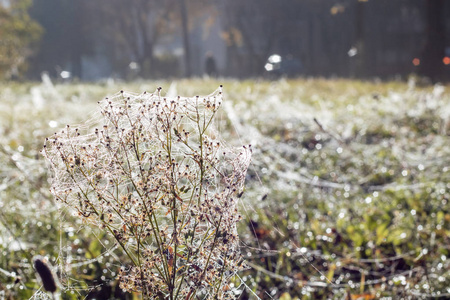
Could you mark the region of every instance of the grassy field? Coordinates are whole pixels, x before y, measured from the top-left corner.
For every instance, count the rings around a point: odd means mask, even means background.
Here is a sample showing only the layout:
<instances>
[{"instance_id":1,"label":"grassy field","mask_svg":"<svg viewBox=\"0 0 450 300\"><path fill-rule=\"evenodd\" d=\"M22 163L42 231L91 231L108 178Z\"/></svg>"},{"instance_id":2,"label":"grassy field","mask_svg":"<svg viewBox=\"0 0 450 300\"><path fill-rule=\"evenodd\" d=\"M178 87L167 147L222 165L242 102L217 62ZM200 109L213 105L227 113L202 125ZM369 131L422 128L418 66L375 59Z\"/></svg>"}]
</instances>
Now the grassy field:
<instances>
[{"instance_id":1,"label":"grassy field","mask_svg":"<svg viewBox=\"0 0 450 300\"><path fill-rule=\"evenodd\" d=\"M253 156L240 209L244 217L240 224L241 249L249 268L235 276L234 283L242 292L239 299L393 299L450 298L450 97L449 86L418 86L413 82L369 82L344 80L305 79L301 80L257 81L220 81L182 80L174 82L148 82L89 84L54 84L49 83L0 84L0 299L43 299L47 297L32 268L32 258L37 255L46 256L54 266L60 282L61 298L66 299L131 299L139 296L123 294L117 287L116 278L124 257L111 238L100 230L88 227L54 201L49 192L49 169L40 153L45 139L67 124L75 124L88 120L100 100L123 89L132 92L154 91L159 86L163 87L163 94L190 96L210 94L222 83L226 100L217 121L219 132L232 145L252 144Z\"/></svg>"}]
</instances>

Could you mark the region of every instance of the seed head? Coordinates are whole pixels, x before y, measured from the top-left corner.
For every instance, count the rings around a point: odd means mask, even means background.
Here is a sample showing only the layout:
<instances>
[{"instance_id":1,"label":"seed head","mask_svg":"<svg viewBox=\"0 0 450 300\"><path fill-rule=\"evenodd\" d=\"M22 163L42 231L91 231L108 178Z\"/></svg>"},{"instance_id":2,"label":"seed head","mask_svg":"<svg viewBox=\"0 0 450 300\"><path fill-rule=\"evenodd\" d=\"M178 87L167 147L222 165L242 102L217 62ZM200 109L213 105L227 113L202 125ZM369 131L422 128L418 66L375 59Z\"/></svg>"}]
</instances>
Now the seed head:
<instances>
[{"instance_id":1,"label":"seed head","mask_svg":"<svg viewBox=\"0 0 450 300\"><path fill-rule=\"evenodd\" d=\"M34 258L34 267L39 276L40 277L45 290L52 293L52 294L56 292L57 288L57 286L55 278L49 266L47 259L39 256Z\"/></svg>"}]
</instances>

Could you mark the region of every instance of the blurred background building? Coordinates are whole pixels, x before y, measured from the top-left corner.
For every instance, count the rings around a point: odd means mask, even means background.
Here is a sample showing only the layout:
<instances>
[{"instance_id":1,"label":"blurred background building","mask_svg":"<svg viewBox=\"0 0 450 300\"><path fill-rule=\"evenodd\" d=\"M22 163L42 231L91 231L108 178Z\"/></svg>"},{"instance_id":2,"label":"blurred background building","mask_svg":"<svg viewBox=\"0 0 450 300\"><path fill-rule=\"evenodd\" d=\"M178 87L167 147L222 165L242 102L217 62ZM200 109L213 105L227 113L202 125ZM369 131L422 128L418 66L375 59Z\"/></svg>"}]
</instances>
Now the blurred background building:
<instances>
[{"instance_id":1,"label":"blurred background building","mask_svg":"<svg viewBox=\"0 0 450 300\"><path fill-rule=\"evenodd\" d=\"M260 0L122 0L0 0L0 71L4 77L37 79L44 70L52 77L66 79L96 80L109 77L127 79L201 76L205 74L206 60L213 61L216 69L214 74L241 78L261 76L275 77L284 76L335 76L360 78L406 76L414 73L426 76L434 80L450 79L450 1L438 0Z\"/></svg>"}]
</instances>

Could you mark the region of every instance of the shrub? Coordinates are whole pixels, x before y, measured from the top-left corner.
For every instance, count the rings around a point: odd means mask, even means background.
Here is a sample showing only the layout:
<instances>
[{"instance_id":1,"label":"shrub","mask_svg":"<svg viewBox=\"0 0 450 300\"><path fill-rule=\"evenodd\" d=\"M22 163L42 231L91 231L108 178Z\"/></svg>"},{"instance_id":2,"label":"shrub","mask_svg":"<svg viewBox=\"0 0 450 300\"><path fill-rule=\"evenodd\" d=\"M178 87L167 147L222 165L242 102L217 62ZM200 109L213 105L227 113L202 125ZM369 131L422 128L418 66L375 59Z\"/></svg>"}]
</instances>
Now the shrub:
<instances>
[{"instance_id":1,"label":"shrub","mask_svg":"<svg viewBox=\"0 0 450 300\"><path fill-rule=\"evenodd\" d=\"M141 292L146 299L234 298L236 291L228 285L229 280L242 266L236 224L241 218L237 210L237 201L242 192L246 172L250 162L251 146L245 146L239 150L227 147L214 129L214 117L222 102L222 92L220 88L209 96L188 98L183 97L173 98L162 97L159 89L153 94L144 93L139 95L123 92L99 102L100 111L91 122L76 128L69 126L46 140L43 153L51 165L54 175L51 190L56 199L72 209L87 223L104 229L112 235L129 258L129 265L124 263L119 276L121 289Z\"/></svg>"}]
</instances>

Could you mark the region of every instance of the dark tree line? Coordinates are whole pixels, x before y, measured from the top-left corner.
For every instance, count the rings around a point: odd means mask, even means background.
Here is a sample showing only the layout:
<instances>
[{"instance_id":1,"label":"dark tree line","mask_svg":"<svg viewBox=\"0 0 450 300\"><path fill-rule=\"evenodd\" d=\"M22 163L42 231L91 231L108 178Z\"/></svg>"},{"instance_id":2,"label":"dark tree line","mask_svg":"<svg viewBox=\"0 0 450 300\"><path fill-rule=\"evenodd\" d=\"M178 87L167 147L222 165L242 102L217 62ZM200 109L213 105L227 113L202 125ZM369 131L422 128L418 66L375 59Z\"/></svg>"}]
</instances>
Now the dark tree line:
<instances>
[{"instance_id":1,"label":"dark tree line","mask_svg":"<svg viewBox=\"0 0 450 300\"><path fill-rule=\"evenodd\" d=\"M446 35L446 29L445 18L450 16L445 14L445 0L426 0L426 6L425 10L426 14L426 41L422 55L421 74L425 75L435 80L439 80L444 74L445 68L444 70L445 65L443 64L442 59L445 55L446 42L448 43L449 39ZM446 46L450 48L448 44Z\"/></svg>"},{"instance_id":2,"label":"dark tree line","mask_svg":"<svg viewBox=\"0 0 450 300\"><path fill-rule=\"evenodd\" d=\"M154 51L155 47L162 38L178 34L182 35L185 60L185 71L177 75L190 76L189 54L190 50L189 36L190 18L195 17L199 11L205 13L211 8L211 4L203 0L189 0L189 6L185 0L98 0L94 1L84 0L73 1L69 0L35 0L31 12L32 16L44 27L45 31L40 47L33 60L34 71L37 75L41 69L57 74L62 69L70 69L74 77L81 77L82 70L82 57L100 53L106 57L110 63L112 71L119 74L128 68L130 62L135 62L140 76L147 77L158 75L158 62L155 58Z\"/></svg>"},{"instance_id":3,"label":"dark tree line","mask_svg":"<svg viewBox=\"0 0 450 300\"><path fill-rule=\"evenodd\" d=\"M261 71L262 61L271 53L295 56L305 64L307 75L366 77L416 73L435 79L440 79L450 72L443 63L446 47L450 50L450 2L442 0L364 0L317 1L311 0L296 1L282 0L278 1L254 0L245 1L230 0L222 2L225 13L225 26L231 55L236 56L237 65L247 64L246 70L241 75L256 74ZM420 67L415 67L412 62L414 58L420 59Z\"/></svg>"},{"instance_id":4,"label":"dark tree line","mask_svg":"<svg viewBox=\"0 0 450 300\"><path fill-rule=\"evenodd\" d=\"M23 47L11 47L14 42L6 43L7 31L14 27L4 25L11 21L0 22L3 49L23 49L19 61L23 61L32 54L28 61L30 76L38 77L44 69L56 77L61 70L69 70L73 76L83 78L86 57L102 58L107 64L111 74L126 78L131 66L137 76L144 77L189 76L199 73L199 64L193 64L202 39L193 39L197 27L206 25L205 20L220 24L221 32L213 32L223 40L226 50L225 69L221 70L221 74L240 77L259 76L264 73L264 65L268 56L275 53L301 61L304 69L302 74L317 76L350 76L358 77L387 76L397 74L419 73L437 80L448 75L450 67L442 63L450 48L450 2L441 0L277 0L94 0L16 0L11 3L28 3L30 15L44 30L38 47L30 47L40 34L29 25L30 43L24 43ZM182 49L181 59L171 54L172 48L161 54L160 45L167 47L176 42ZM2 15L5 21L12 10L4 7ZM17 68L17 62L8 72L18 69L21 73L25 68ZM413 59L419 59L421 65L415 66L411 63Z\"/></svg>"},{"instance_id":5,"label":"dark tree line","mask_svg":"<svg viewBox=\"0 0 450 300\"><path fill-rule=\"evenodd\" d=\"M79 77L81 74L81 56L89 54L93 51L93 36L90 32L88 20L92 17L87 7L89 1L83 0L74 1L66 0L34 0L33 5L30 10L31 14L38 23L45 29L39 47L31 61L32 68L32 72L39 73L44 70L49 72L53 75L62 70L67 64L71 64L71 70L74 75Z\"/></svg>"}]
</instances>

